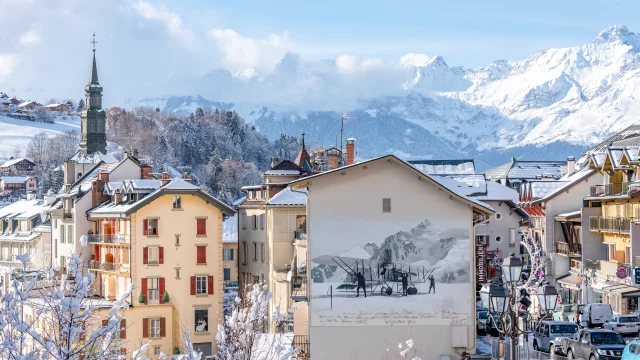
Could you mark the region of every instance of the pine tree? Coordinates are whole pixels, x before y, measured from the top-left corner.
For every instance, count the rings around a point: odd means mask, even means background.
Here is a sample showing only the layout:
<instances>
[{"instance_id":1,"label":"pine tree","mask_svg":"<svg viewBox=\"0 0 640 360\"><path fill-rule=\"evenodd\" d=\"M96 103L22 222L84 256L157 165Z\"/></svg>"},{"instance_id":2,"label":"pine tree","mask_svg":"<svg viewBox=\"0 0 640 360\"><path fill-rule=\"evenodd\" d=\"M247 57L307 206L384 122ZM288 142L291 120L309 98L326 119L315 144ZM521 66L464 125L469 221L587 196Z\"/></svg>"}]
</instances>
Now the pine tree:
<instances>
[{"instance_id":1,"label":"pine tree","mask_svg":"<svg viewBox=\"0 0 640 360\"><path fill-rule=\"evenodd\" d=\"M78 112L82 111L83 107L84 109L85 103L84 99L80 99L77 104L76 108Z\"/></svg>"}]
</instances>

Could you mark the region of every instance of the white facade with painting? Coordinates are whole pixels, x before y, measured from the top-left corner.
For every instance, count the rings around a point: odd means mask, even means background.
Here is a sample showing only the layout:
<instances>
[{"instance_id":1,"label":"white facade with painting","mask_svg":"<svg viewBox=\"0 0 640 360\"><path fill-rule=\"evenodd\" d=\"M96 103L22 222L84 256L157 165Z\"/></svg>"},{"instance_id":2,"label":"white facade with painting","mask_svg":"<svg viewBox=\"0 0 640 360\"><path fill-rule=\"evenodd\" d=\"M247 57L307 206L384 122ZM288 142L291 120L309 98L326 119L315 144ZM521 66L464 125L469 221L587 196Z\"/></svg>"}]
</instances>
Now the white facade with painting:
<instances>
[{"instance_id":1,"label":"white facade with painting","mask_svg":"<svg viewBox=\"0 0 640 360\"><path fill-rule=\"evenodd\" d=\"M310 300L310 346L314 359L336 359L348 354L364 359L382 358L387 350L411 338L424 355L450 355L457 359L456 351L475 352L475 270L474 224L490 217L494 212L488 205L464 195L458 187L460 182L426 175L395 156L389 155L295 181L291 186L298 189L307 188L309 192L307 207L308 217ZM431 288L433 278L435 291Z\"/></svg>"}]
</instances>

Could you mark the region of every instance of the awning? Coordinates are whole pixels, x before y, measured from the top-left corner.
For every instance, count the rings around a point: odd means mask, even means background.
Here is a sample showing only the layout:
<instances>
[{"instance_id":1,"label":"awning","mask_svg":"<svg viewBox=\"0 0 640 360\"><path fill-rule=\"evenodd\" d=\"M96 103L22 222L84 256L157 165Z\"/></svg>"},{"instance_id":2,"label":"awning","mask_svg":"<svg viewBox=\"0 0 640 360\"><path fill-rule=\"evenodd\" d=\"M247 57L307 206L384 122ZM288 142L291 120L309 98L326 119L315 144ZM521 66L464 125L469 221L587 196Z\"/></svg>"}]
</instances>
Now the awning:
<instances>
[{"instance_id":1,"label":"awning","mask_svg":"<svg viewBox=\"0 0 640 360\"><path fill-rule=\"evenodd\" d=\"M557 282L561 284L562 287L571 289L575 290L579 290L579 287L582 281L582 279L578 276L573 274L569 274L557 279Z\"/></svg>"},{"instance_id":2,"label":"awning","mask_svg":"<svg viewBox=\"0 0 640 360\"><path fill-rule=\"evenodd\" d=\"M640 296L640 288L626 285L619 285L617 286L609 287L604 289L606 293L623 297L635 297Z\"/></svg>"}]
</instances>

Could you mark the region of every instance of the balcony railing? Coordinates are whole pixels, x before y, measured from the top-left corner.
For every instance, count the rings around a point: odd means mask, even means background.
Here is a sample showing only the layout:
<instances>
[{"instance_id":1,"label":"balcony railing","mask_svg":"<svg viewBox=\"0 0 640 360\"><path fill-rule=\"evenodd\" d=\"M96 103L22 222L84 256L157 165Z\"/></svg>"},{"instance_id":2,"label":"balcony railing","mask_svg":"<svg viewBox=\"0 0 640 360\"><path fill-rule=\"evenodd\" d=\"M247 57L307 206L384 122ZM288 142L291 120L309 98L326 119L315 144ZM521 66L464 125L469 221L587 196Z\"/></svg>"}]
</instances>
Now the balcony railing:
<instances>
[{"instance_id":1,"label":"balcony railing","mask_svg":"<svg viewBox=\"0 0 640 360\"><path fill-rule=\"evenodd\" d=\"M306 274L301 274L299 275L294 275L291 280L292 298L296 298L298 300L304 300L308 298L308 283L306 278Z\"/></svg>"},{"instance_id":2,"label":"balcony railing","mask_svg":"<svg viewBox=\"0 0 640 360\"><path fill-rule=\"evenodd\" d=\"M581 255L581 244L580 244L561 242L557 241L559 242L556 242L556 253L557 253L565 255L577 256Z\"/></svg>"},{"instance_id":3,"label":"balcony railing","mask_svg":"<svg viewBox=\"0 0 640 360\"><path fill-rule=\"evenodd\" d=\"M307 233L302 231L294 231L294 239L295 241L302 240L307 240Z\"/></svg>"},{"instance_id":4,"label":"balcony railing","mask_svg":"<svg viewBox=\"0 0 640 360\"><path fill-rule=\"evenodd\" d=\"M128 243L130 242L130 238L128 234L91 234L87 236L90 243L102 243L119 244Z\"/></svg>"},{"instance_id":5,"label":"balcony railing","mask_svg":"<svg viewBox=\"0 0 640 360\"><path fill-rule=\"evenodd\" d=\"M107 271L113 272L126 273L130 271L130 264L119 263L107 262L103 262L92 260L90 263L90 269L94 270Z\"/></svg>"},{"instance_id":6,"label":"balcony railing","mask_svg":"<svg viewBox=\"0 0 640 360\"><path fill-rule=\"evenodd\" d=\"M630 276L631 272L631 268L630 264L621 264L615 261L599 260L599 271L603 274L614 277L618 275L617 273L621 267L625 268L627 276L626 277Z\"/></svg>"},{"instance_id":7,"label":"balcony railing","mask_svg":"<svg viewBox=\"0 0 640 360\"><path fill-rule=\"evenodd\" d=\"M55 209L57 210L53 210L52 215L55 217L68 218L72 218L72 211L69 209Z\"/></svg>"},{"instance_id":8,"label":"balcony railing","mask_svg":"<svg viewBox=\"0 0 640 360\"><path fill-rule=\"evenodd\" d=\"M586 269L591 270L600 270L600 260L593 260L587 259L586 262Z\"/></svg>"},{"instance_id":9,"label":"balcony railing","mask_svg":"<svg viewBox=\"0 0 640 360\"><path fill-rule=\"evenodd\" d=\"M603 196L601 197L612 196L620 196L628 194L629 186L629 182L625 182L621 183L615 183L603 185L597 185L591 186L591 190L590 193L591 197L598 197Z\"/></svg>"},{"instance_id":10,"label":"balcony railing","mask_svg":"<svg viewBox=\"0 0 640 360\"><path fill-rule=\"evenodd\" d=\"M310 359L309 345L309 341L308 336L304 335L294 335L293 341L291 346L298 351L294 357L297 359Z\"/></svg>"},{"instance_id":11,"label":"balcony railing","mask_svg":"<svg viewBox=\"0 0 640 360\"><path fill-rule=\"evenodd\" d=\"M631 223L635 222L637 220L635 218L613 217L608 217L592 216L589 218L590 224L590 231L595 232L606 232L624 234L629 234L630 232Z\"/></svg>"}]
</instances>

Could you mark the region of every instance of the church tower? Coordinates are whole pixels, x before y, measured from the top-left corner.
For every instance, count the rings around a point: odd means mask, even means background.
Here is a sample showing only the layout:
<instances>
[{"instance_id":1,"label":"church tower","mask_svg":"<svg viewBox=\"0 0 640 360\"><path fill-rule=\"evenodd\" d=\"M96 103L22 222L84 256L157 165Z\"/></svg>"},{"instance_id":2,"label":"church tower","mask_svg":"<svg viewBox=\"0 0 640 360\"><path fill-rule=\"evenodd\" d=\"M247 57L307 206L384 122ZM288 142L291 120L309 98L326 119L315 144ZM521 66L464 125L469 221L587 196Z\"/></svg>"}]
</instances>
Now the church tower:
<instances>
[{"instance_id":1,"label":"church tower","mask_svg":"<svg viewBox=\"0 0 640 360\"><path fill-rule=\"evenodd\" d=\"M80 150L87 154L99 152L106 155L106 114L104 109L102 109L102 93L103 89L98 80L98 76L95 52L95 34L94 32L93 47L93 59L91 73L89 81L85 88L86 95L85 106L82 110L81 117L81 133Z\"/></svg>"}]
</instances>

